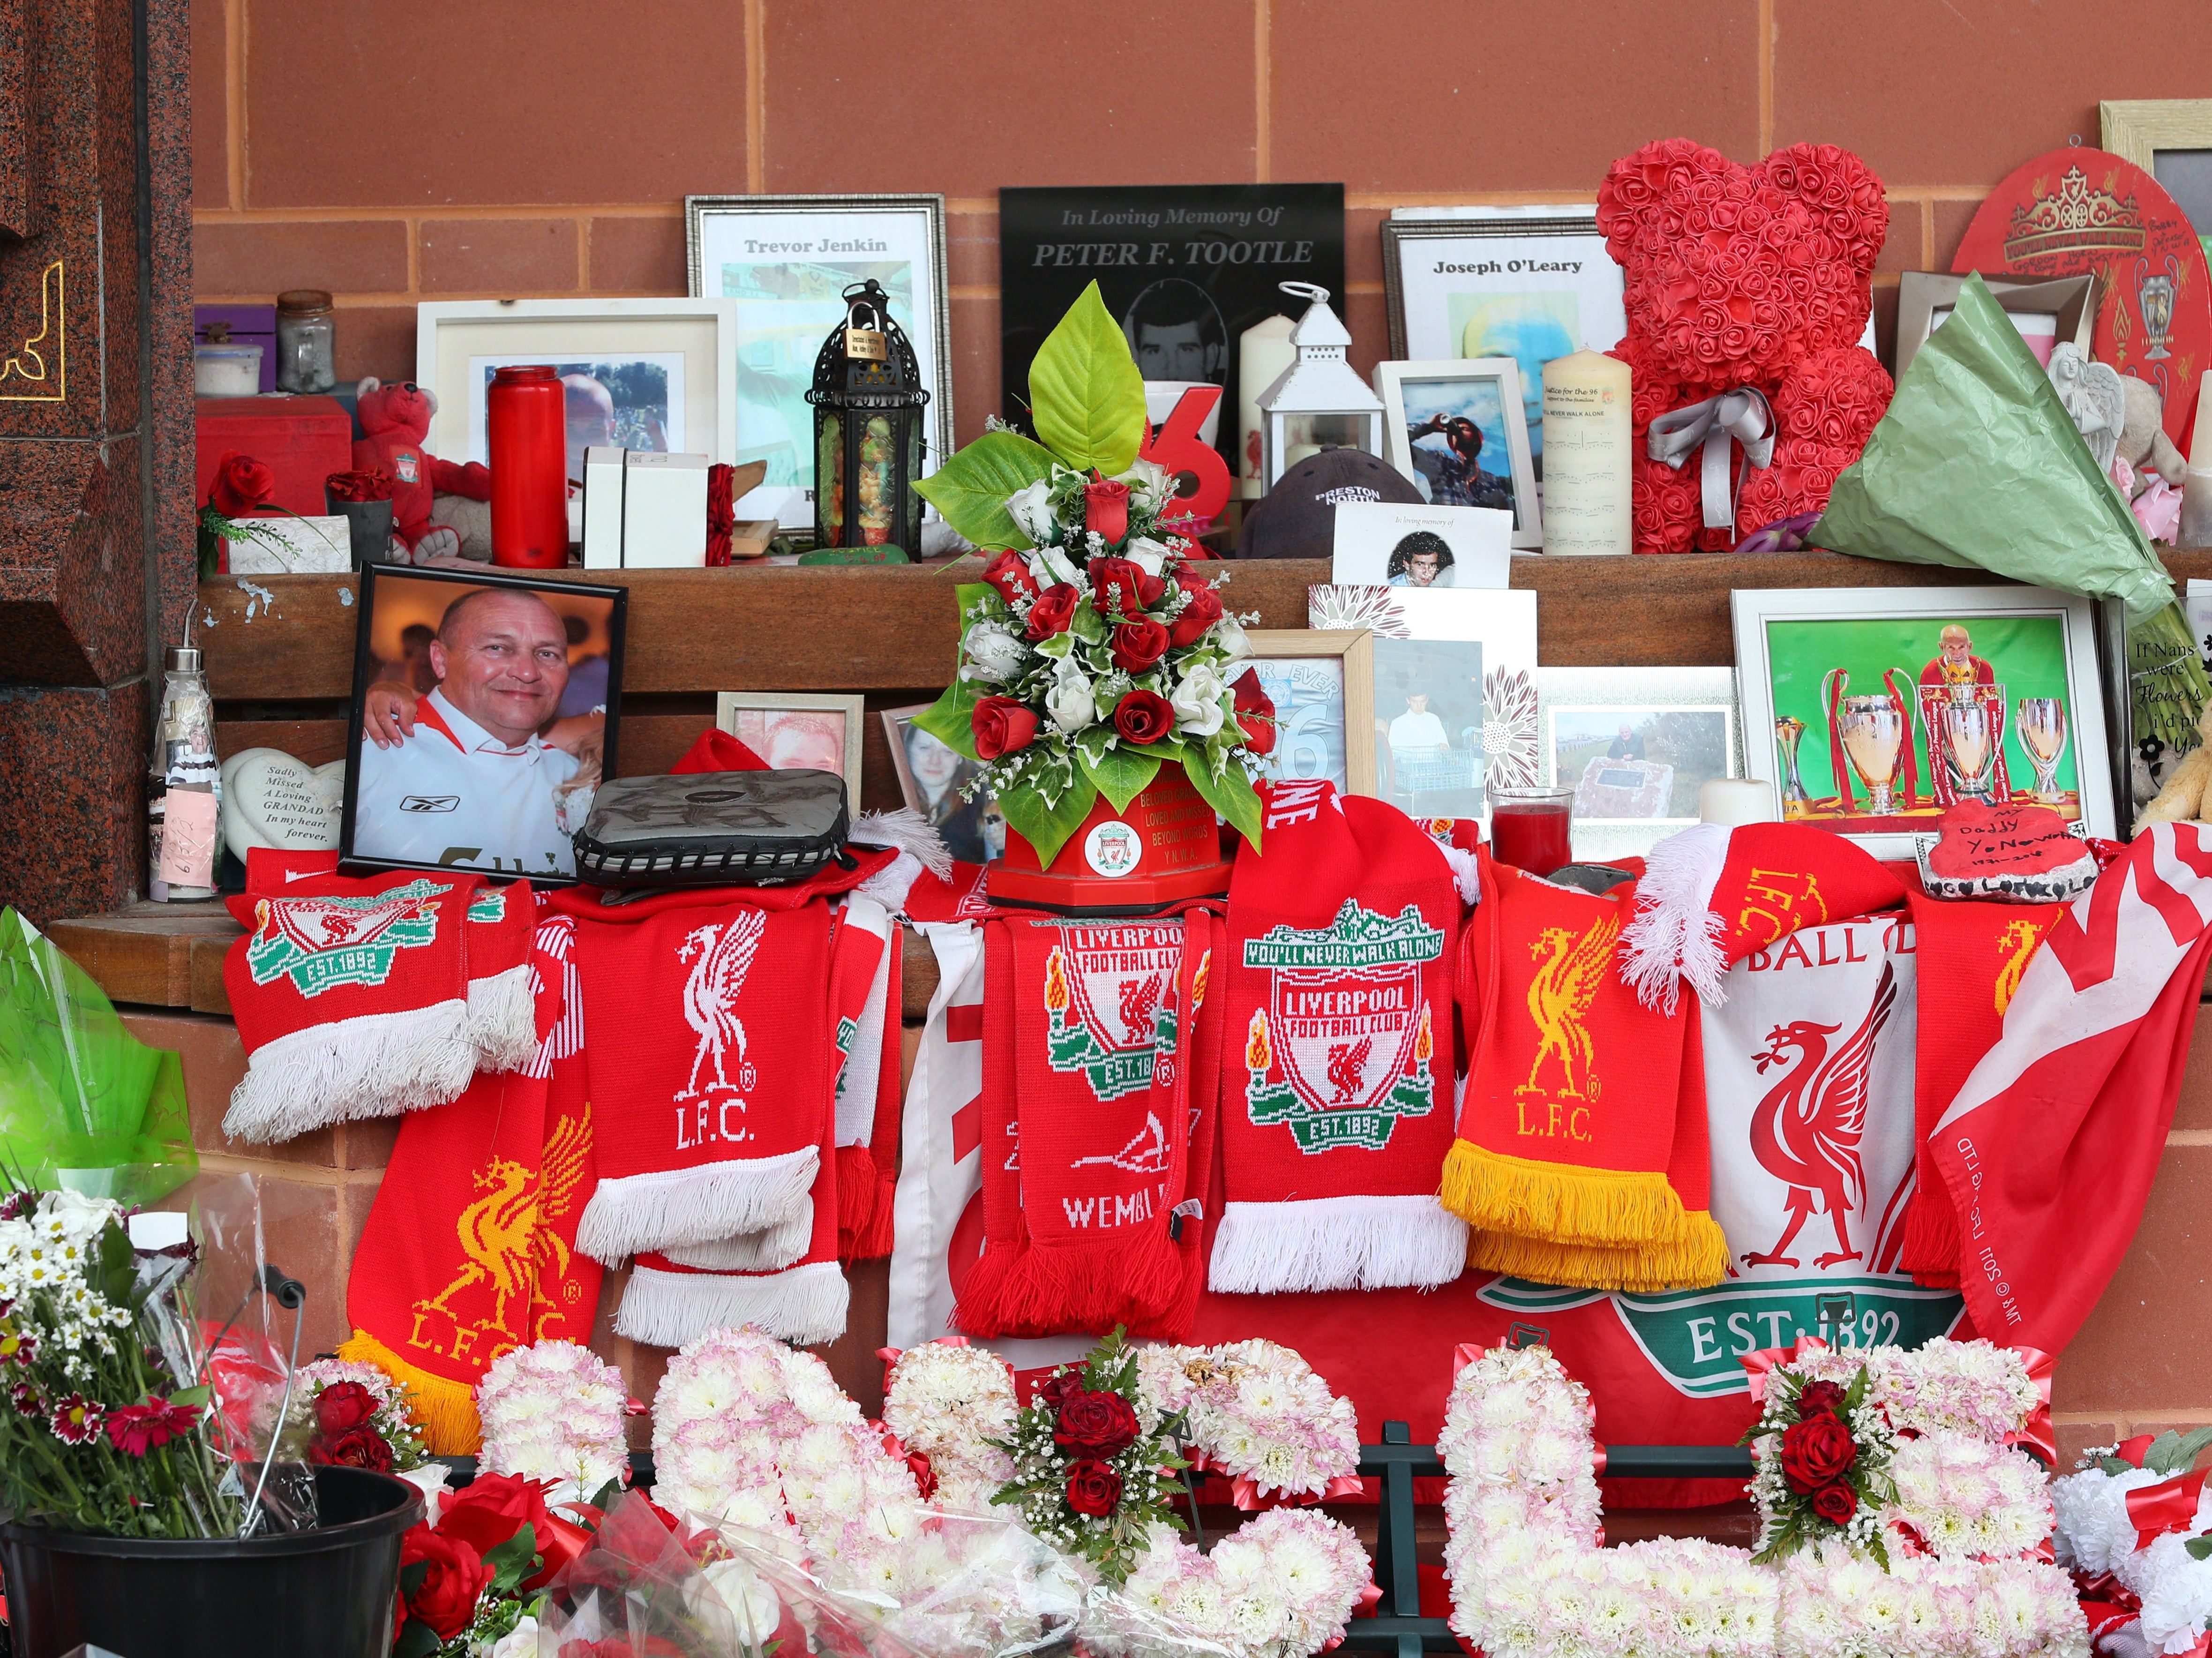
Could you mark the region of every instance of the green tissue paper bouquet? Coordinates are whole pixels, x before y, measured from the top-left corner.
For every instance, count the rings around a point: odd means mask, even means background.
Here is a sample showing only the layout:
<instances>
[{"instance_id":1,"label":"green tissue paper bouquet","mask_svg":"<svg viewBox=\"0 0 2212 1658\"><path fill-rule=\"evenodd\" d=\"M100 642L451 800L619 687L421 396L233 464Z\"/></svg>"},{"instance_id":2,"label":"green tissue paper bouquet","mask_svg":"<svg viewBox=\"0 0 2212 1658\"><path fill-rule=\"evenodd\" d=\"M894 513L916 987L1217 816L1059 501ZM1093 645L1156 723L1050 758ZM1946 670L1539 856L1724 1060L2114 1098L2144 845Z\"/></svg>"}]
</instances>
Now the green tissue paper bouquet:
<instances>
[{"instance_id":1,"label":"green tissue paper bouquet","mask_svg":"<svg viewBox=\"0 0 2212 1658\"><path fill-rule=\"evenodd\" d=\"M2123 601L2126 607L2135 732L2179 750L2196 745L2196 720L2212 689L2175 597L2172 581L2119 492L2100 471L2043 369L1978 276L1963 287L1951 317L1915 355L1859 460L1838 478L1826 512L1808 538L1813 544L1855 556L1977 569L2064 592Z\"/></svg>"}]
</instances>

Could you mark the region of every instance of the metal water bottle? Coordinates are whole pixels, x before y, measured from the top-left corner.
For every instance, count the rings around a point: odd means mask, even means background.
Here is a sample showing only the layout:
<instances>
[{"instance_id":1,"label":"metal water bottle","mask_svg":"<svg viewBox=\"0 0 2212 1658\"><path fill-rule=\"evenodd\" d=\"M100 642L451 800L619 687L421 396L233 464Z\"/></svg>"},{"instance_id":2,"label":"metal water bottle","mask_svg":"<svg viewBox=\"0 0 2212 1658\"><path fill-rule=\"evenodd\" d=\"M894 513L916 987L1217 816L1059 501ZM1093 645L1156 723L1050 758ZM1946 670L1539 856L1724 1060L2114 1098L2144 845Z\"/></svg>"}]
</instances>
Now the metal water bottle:
<instances>
[{"instance_id":1,"label":"metal water bottle","mask_svg":"<svg viewBox=\"0 0 2212 1658\"><path fill-rule=\"evenodd\" d=\"M491 478L493 562L500 567L523 568L557 568L567 565L568 536L565 391L553 366L528 365L497 368L487 395L487 437Z\"/></svg>"},{"instance_id":2,"label":"metal water bottle","mask_svg":"<svg viewBox=\"0 0 2212 1658\"><path fill-rule=\"evenodd\" d=\"M164 690L150 757L148 790L149 896L158 902L199 900L215 896L215 869L221 855L219 834L220 775L213 737L213 707L199 649L173 647L167 653ZM177 815L179 833L173 842L166 835L172 810Z\"/></svg>"}]
</instances>

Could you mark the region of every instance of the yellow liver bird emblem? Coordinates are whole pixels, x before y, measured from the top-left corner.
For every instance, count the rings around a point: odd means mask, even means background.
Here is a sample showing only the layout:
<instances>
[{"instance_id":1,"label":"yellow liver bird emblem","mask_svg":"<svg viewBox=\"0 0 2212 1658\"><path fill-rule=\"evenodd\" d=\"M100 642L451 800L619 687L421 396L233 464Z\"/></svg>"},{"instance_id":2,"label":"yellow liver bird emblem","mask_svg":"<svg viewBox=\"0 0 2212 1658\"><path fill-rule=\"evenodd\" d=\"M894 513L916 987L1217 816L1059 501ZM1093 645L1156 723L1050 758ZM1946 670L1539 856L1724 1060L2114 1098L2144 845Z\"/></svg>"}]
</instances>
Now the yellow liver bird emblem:
<instances>
[{"instance_id":1,"label":"yellow liver bird emblem","mask_svg":"<svg viewBox=\"0 0 2212 1658\"><path fill-rule=\"evenodd\" d=\"M1529 987L1526 1003L1540 1039L1526 1083L1515 1091L1521 1096L1551 1093L1540 1082L1547 1059L1556 1060L1560 1076L1558 1097L1582 1100L1595 1099L1599 1085L1591 1074L1593 1043L1584 1023L1601 976L1607 967L1621 923L1617 913L1599 918L1578 938L1570 927L1547 927L1530 945L1531 957L1540 963Z\"/></svg>"},{"instance_id":2,"label":"yellow liver bird emblem","mask_svg":"<svg viewBox=\"0 0 2212 1658\"><path fill-rule=\"evenodd\" d=\"M590 1108L579 1115L562 1121L544 1147L540 1169L535 1174L524 1163L495 1156L473 1176L477 1196L459 1212L456 1235L467 1262L452 1281L435 1296L415 1304L419 1330L423 1313L441 1312L454 1326L457 1337L465 1328L520 1342L545 1339L544 1327L518 1328L509 1317L519 1297L527 1326L557 1322L562 1315L550 1303L534 1315L529 1311L536 1303L550 1301L539 1290L544 1278L565 1275L571 1258L568 1248L549 1224L568 1214L582 1179L591 1145ZM471 1321L454 1309L455 1297L489 1287L489 1315ZM473 1305L485 1304L480 1294Z\"/></svg>"}]
</instances>

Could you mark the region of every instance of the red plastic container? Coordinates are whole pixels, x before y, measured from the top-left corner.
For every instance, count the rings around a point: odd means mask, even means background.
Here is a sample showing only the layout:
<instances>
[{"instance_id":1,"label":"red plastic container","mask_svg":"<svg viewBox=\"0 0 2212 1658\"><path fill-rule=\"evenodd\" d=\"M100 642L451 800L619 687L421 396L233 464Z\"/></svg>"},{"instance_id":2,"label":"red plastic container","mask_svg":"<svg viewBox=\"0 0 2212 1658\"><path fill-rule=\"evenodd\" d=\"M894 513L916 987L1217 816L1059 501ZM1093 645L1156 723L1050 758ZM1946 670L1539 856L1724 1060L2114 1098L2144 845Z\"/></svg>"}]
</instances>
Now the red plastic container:
<instances>
[{"instance_id":1,"label":"red plastic container","mask_svg":"<svg viewBox=\"0 0 2212 1658\"><path fill-rule=\"evenodd\" d=\"M346 409L331 396L198 398L195 404L195 505L204 504L218 459L227 450L247 455L270 467L274 479L273 503L303 516L318 517L325 513L324 483L328 475L351 468L352 422Z\"/></svg>"},{"instance_id":2,"label":"red plastic container","mask_svg":"<svg viewBox=\"0 0 2212 1658\"><path fill-rule=\"evenodd\" d=\"M568 563L565 391L552 365L527 365L497 368L487 395L487 442L492 480L491 489L493 563L517 568L558 568Z\"/></svg>"},{"instance_id":3,"label":"red plastic container","mask_svg":"<svg viewBox=\"0 0 2212 1658\"><path fill-rule=\"evenodd\" d=\"M1215 815L1178 767L1169 767L1130 803L1127 811L1116 813L1103 794L1048 866L1042 865L1031 845L1009 826L1005 856L988 865L986 890L992 902L1070 914L1112 917L1151 914L1185 899L1227 892L1232 866L1222 859Z\"/></svg>"}]
</instances>

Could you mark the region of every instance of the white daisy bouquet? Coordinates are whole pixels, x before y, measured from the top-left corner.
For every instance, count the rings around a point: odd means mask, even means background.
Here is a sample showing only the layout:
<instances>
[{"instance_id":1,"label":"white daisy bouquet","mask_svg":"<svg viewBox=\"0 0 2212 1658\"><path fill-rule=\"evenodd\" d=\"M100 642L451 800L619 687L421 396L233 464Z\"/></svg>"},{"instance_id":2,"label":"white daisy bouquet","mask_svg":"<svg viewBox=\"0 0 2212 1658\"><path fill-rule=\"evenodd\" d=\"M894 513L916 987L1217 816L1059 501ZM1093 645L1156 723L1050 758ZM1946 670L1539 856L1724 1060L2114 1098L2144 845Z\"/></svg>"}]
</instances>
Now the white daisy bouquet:
<instances>
[{"instance_id":1,"label":"white daisy bouquet","mask_svg":"<svg viewBox=\"0 0 2212 1658\"><path fill-rule=\"evenodd\" d=\"M493 1362L477 1387L476 1400L484 1436L479 1464L489 1472L554 1482L548 1502L589 1502L599 1507L608 1485L627 1485L629 1468L626 1432L629 1397L619 1371L578 1343L554 1340L513 1349Z\"/></svg>"},{"instance_id":2,"label":"white daisy bouquet","mask_svg":"<svg viewBox=\"0 0 2212 1658\"><path fill-rule=\"evenodd\" d=\"M981 580L957 588L963 633L959 664L951 685L915 723L985 768L976 786L990 792L1015 829L1048 865L1103 794L1121 811L1168 766L1178 766L1208 805L1256 845L1261 829L1252 765L1274 746L1273 708L1243 662L1250 649L1220 595L1228 572L1170 528L1176 478L1138 453L1147 433L1143 383L1126 341L1091 283L1041 346L1031 369L1032 415L1042 444L997 427L957 452L917 487L956 531L992 556Z\"/></svg>"}]
</instances>

